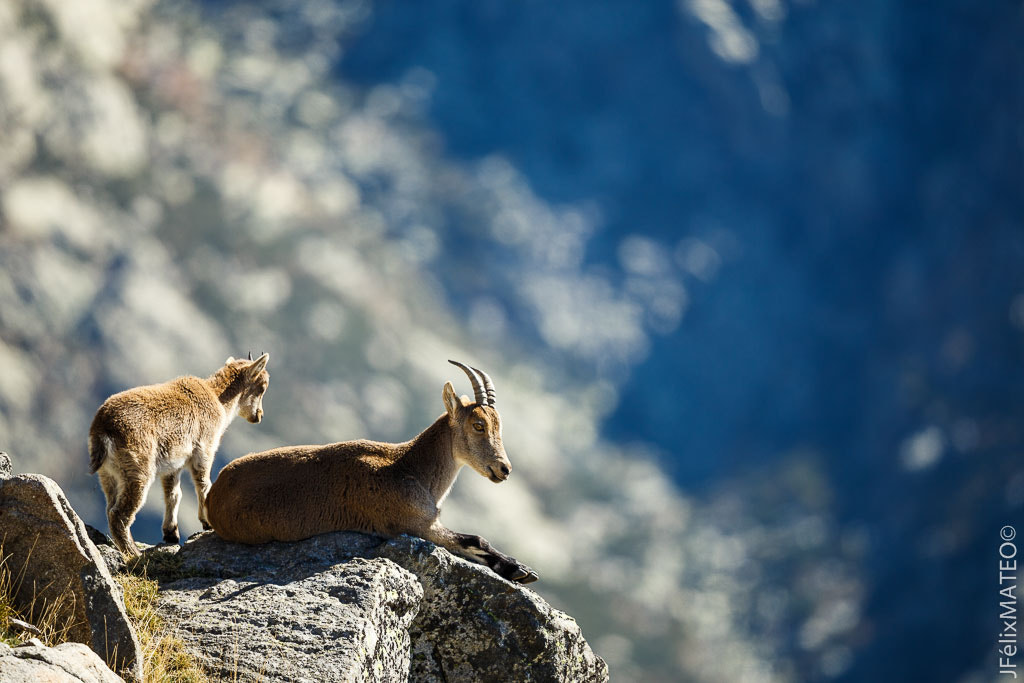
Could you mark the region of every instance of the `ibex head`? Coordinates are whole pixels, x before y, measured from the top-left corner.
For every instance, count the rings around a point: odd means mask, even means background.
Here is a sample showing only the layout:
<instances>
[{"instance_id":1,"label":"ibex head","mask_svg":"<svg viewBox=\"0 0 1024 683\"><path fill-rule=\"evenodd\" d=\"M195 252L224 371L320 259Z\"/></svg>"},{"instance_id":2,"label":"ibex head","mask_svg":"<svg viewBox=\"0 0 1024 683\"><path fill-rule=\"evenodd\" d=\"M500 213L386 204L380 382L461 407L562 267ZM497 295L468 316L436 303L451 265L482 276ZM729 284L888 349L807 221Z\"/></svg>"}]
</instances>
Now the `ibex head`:
<instances>
[{"instance_id":1,"label":"ibex head","mask_svg":"<svg viewBox=\"0 0 1024 683\"><path fill-rule=\"evenodd\" d=\"M239 394L238 411L241 416L251 423L259 423L263 418L262 399L269 385L269 374L266 369L270 354L265 352L257 359L253 361L251 351L247 360L228 358L225 364L237 373L236 378L239 388Z\"/></svg>"},{"instance_id":2,"label":"ibex head","mask_svg":"<svg viewBox=\"0 0 1024 683\"><path fill-rule=\"evenodd\" d=\"M466 464L495 483L499 483L507 479L511 471L511 464L502 445L500 416L494 407L495 395L493 383L486 373L455 361L448 361L465 371L471 381L475 396L474 400L457 395L451 382L446 383L443 390L443 399L448 414L452 437L452 453L456 461Z\"/></svg>"}]
</instances>

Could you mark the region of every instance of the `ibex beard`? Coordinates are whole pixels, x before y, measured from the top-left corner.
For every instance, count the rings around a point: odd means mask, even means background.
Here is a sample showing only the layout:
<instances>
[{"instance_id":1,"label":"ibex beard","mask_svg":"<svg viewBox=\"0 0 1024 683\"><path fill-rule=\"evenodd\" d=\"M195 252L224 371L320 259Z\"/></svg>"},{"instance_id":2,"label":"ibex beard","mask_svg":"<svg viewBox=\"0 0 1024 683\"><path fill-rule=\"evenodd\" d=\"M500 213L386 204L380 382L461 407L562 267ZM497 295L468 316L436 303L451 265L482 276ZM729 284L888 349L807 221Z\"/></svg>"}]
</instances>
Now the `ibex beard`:
<instances>
[{"instance_id":1,"label":"ibex beard","mask_svg":"<svg viewBox=\"0 0 1024 683\"><path fill-rule=\"evenodd\" d=\"M165 513L162 528L164 542L179 542L177 515L181 497L180 472L187 466L197 492L199 521L209 529L206 498L210 488L210 470L222 436L235 415L239 414L252 423L261 422L263 415L262 400L270 382L266 369L269 353L253 361L250 352L248 360L228 358L223 367L206 379L186 375L161 384L133 388L109 397L96 412L89 432L90 472L97 474L106 499L108 524L112 540L123 553L136 557L140 554L129 531L154 479L159 478L164 489Z\"/></svg>"}]
</instances>

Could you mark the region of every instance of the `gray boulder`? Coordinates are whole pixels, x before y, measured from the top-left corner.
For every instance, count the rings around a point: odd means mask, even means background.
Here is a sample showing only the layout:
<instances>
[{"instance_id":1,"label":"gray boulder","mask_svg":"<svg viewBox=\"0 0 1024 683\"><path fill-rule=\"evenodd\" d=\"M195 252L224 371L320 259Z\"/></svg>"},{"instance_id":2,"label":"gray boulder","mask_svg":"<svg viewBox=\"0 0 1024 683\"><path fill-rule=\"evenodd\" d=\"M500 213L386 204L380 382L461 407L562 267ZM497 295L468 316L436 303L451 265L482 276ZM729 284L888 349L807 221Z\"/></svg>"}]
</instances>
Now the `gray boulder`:
<instances>
[{"instance_id":1,"label":"gray boulder","mask_svg":"<svg viewBox=\"0 0 1024 683\"><path fill-rule=\"evenodd\" d=\"M466 561L422 539L402 537L390 541L358 533L336 532L297 542L248 546L225 542L212 533L197 534L169 561L173 549L155 548L145 553L149 575L161 580L161 610L171 619L190 650L216 675L244 680L387 681L469 681L492 680L543 681L606 681L607 666L588 646L574 620L550 606L528 588L504 580L486 568Z\"/></svg>"},{"instance_id":2,"label":"gray boulder","mask_svg":"<svg viewBox=\"0 0 1024 683\"><path fill-rule=\"evenodd\" d=\"M24 683L28 681L54 683L121 683L121 679L110 670L99 656L88 647L80 643L65 643L52 648L44 646L33 638L33 642L13 648L0 642L0 683Z\"/></svg>"},{"instance_id":3,"label":"gray boulder","mask_svg":"<svg viewBox=\"0 0 1024 683\"><path fill-rule=\"evenodd\" d=\"M365 557L381 540L358 534L333 534L294 544L275 543L254 547L226 542L209 532L192 537L179 551L175 546L154 547L144 552L147 573L161 581L160 609L189 649L213 676L233 680L323 681L408 681L410 641L409 628L423 594L415 577L388 560Z\"/></svg>"},{"instance_id":4,"label":"gray boulder","mask_svg":"<svg viewBox=\"0 0 1024 683\"><path fill-rule=\"evenodd\" d=\"M305 571L262 572L235 579L193 578L178 581L161 593L161 609L176 625L176 631L208 672L219 678L234 680L272 680L316 683L322 681L406 681L409 673L410 625L422 593L413 575L382 559L354 559L347 563Z\"/></svg>"},{"instance_id":5,"label":"gray boulder","mask_svg":"<svg viewBox=\"0 0 1024 683\"><path fill-rule=\"evenodd\" d=\"M114 582L103 559L90 539L82 521L72 508L58 485L50 479L41 475L25 474L0 479L0 527L3 531L3 548L12 569L23 575L14 594L15 605L27 613L35 600L35 616L25 614L31 619L39 617L38 611L42 603L59 604L58 623L69 625L67 640L88 645L121 676L129 680L141 680L142 658L138 639L126 615L120 587Z\"/></svg>"},{"instance_id":6,"label":"gray boulder","mask_svg":"<svg viewBox=\"0 0 1024 683\"><path fill-rule=\"evenodd\" d=\"M532 590L501 578L482 566L466 561L431 543L415 537L402 536L384 543L377 551L378 556L387 558L415 574L423 585L424 599L410 633L414 645L410 680L434 683L461 681L548 681L599 682L608 680L607 664L591 650L574 619L551 606Z\"/></svg>"}]
</instances>

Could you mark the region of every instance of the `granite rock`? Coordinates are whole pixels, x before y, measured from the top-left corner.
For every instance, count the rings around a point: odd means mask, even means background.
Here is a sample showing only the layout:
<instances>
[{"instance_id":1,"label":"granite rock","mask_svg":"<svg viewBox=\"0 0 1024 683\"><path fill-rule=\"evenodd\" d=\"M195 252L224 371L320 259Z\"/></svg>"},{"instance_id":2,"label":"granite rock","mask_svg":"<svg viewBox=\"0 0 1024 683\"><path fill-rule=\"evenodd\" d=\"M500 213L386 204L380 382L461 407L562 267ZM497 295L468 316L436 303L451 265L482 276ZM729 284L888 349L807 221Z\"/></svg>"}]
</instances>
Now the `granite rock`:
<instances>
[{"instance_id":1,"label":"granite rock","mask_svg":"<svg viewBox=\"0 0 1024 683\"><path fill-rule=\"evenodd\" d=\"M41 683L121 683L122 679L113 673L99 656L84 644L78 643L64 643L52 648L43 645L34 640L14 648L0 642L0 683L23 683L30 681Z\"/></svg>"},{"instance_id":2,"label":"granite rock","mask_svg":"<svg viewBox=\"0 0 1024 683\"><path fill-rule=\"evenodd\" d=\"M141 680L142 658L139 642L125 611L121 588L113 579L103 558L90 538L84 524L72 508L58 485L48 477L32 474L0 478L0 527L3 531L3 549L9 564L21 577L13 597L16 607L31 621L38 617L42 604L57 605L57 623L68 625L67 640L87 645L126 680Z\"/></svg>"},{"instance_id":3,"label":"granite rock","mask_svg":"<svg viewBox=\"0 0 1024 683\"><path fill-rule=\"evenodd\" d=\"M590 649L574 619L551 607L528 587L512 583L425 540L404 536L389 540L352 532L328 533L298 542L249 546L227 542L210 532L196 535L181 548L157 547L145 551L149 574L161 581L161 611L175 623L187 646L215 676L246 680L401 681L469 681L492 680L543 681L607 681L607 665Z\"/></svg>"}]
</instances>

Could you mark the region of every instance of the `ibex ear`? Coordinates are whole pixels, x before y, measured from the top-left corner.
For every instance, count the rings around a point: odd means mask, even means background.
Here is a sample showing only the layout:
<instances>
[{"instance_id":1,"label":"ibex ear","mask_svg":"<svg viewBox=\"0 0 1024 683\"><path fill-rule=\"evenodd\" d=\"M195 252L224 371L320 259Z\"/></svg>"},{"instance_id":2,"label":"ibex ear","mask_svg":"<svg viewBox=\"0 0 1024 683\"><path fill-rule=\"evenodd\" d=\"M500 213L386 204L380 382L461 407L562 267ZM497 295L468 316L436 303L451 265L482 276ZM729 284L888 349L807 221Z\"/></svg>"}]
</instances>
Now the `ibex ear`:
<instances>
[{"instance_id":1,"label":"ibex ear","mask_svg":"<svg viewBox=\"0 0 1024 683\"><path fill-rule=\"evenodd\" d=\"M458 411L461 406L461 402L456 394L453 386L451 382L446 382L443 389L443 401L449 416L454 420L458 415Z\"/></svg>"},{"instance_id":2,"label":"ibex ear","mask_svg":"<svg viewBox=\"0 0 1024 683\"><path fill-rule=\"evenodd\" d=\"M266 367L269 360L269 353L265 353L253 362L249 369L251 375L255 376L262 372Z\"/></svg>"}]
</instances>

